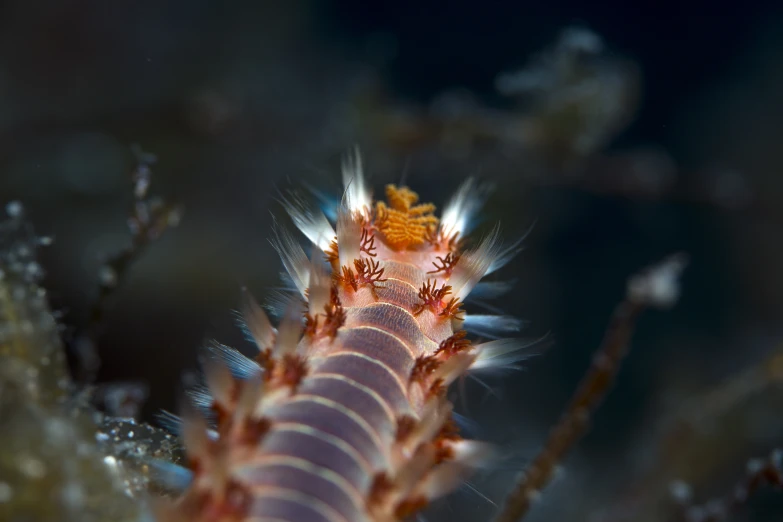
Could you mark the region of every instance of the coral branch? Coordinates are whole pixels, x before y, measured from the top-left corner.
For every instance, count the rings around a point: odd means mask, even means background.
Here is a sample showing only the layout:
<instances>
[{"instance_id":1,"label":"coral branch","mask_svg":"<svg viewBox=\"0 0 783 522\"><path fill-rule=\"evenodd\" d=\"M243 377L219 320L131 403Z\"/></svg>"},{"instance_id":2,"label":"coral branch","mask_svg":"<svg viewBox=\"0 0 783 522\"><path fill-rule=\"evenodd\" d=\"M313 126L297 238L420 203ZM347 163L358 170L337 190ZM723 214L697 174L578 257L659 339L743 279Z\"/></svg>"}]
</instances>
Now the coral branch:
<instances>
[{"instance_id":1,"label":"coral branch","mask_svg":"<svg viewBox=\"0 0 783 522\"><path fill-rule=\"evenodd\" d=\"M602 401L613 382L627 351L638 318L642 311L649 307L665 308L674 305L679 295L678 278L686 263L685 255L677 254L629 279L625 298L615 309L600 347L594 358L593 363L557 425L553 428L546 443L517 483L496 520L498 522L514 522L521 519L528 511L540 490L550 482L557 464L563 459L567 452L580 438L587 431L590 417Z\"/></svg>"}]
</instances>

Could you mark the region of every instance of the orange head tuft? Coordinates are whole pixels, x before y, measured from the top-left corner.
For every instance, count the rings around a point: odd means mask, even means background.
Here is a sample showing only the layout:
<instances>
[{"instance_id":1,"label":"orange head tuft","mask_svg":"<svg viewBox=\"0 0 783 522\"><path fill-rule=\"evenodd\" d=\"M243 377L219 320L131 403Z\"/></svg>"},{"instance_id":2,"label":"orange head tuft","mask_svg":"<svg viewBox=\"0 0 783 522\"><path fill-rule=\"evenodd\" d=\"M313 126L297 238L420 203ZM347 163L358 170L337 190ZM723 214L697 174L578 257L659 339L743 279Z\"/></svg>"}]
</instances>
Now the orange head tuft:
<instances>
[{"instance_id":1,"label":"orange head tuft","mask_svg":"<svg viewBox=\"0 0 783 522\"><path fill-rule=\"evenodd\" d=\"M432 214L436 208L432 203L416 204L420 196L406 187L399 188L394 185L387 185L386 192L388 203L376 202L376 219L375 226L384 236L386 244L394 250L402 250L415 248L423 244L436 228L438 224L438 218Z\"/></svg>"}]
</instances>

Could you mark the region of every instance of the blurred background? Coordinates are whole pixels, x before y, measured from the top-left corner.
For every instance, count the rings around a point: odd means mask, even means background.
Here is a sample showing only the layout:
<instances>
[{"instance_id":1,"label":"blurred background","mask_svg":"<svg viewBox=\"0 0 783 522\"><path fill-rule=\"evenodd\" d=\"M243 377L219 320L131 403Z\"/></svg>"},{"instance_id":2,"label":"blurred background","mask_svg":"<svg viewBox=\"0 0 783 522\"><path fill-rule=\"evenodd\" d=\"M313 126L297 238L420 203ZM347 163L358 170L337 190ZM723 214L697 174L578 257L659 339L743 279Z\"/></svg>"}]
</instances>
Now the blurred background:
<instances>
[{"instance_id":1,"label":"blurred background","mask_svg":"<svg viewBox=\"0 0 783 522\"><path fill-rule=\"evenodd\" d=\"M696 504L724 495L744 476L746 462L783 445L783 270L783 101L783 9L768 1L717 5L713 2L533 2L186 1L9 0L0 3L0 197L22 200L37 231L56 240L41 253L53 306L73 337L88 324L104 258L130 245L127 221L133 201L134 144L156 156L151 191L185 208L181 223L143 253L111 300L97 345L97 382L132 381L146 385L145 420L161 408L174 409L183 374L196 368L197 348L211 337L246 350L231 317L244 284L262 299L277 285L280 266L268 239L272 214L282 216L279 191L306 186L339 195L340 156L354 144L362 146L366 170L378 192L385 183L404 181L440 206L468 175L496 185L478 229L499 221L509 242L532 228L523 251L497 278L517 280L515 290L492 304L529 322L525 336L549 335L553 346L519 371L468 382L458 407L474 422L473 432L508 451L508 466L476 478L477 493L464 490L434 508L428 520L487 520L546 436L588 366L629 274L675 251L691 255L680 302L673 310L645 314L614 391L594 419L592 431L575 449L528 519L573 521L678 520L670 492L687 483ZM773 521L783 516L783 497L762 491L730 520ZM70 344L77 368L88 357Z\"/></svg>"}]
</instances>

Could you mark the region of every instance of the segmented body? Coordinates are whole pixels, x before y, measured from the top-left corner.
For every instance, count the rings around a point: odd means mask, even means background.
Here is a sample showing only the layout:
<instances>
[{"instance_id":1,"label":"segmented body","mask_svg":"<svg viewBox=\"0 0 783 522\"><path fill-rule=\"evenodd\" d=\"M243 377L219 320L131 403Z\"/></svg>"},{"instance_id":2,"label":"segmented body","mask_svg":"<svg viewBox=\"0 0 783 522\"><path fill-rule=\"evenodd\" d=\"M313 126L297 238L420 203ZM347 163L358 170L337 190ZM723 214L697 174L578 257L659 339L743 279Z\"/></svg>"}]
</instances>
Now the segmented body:
<instances>
[{"instance_id":1,"label":"segmented body","mask_svg":"<svg viewBox=\"0 0 783 522\"><path fill-rule=\"evenodd\" d=\"M256 456L237 470L237 475L246 480L254 497L247 516L330 522L367 520L368 500L376 477L401 465L405 457L397 441L398 419L421 416L425 393L421 385L411 385L411 375L417 358L433 351L453 332L449 320L433 321L427 315L414 316L412 312L418 301L418 291L425 274L414 265L386 261L383 268L389 274L382 288L377 288L377 302L369 288L341 292L346 314L345 322L334 339L325 338L312 345L308 373L292 396L267 412L272 425Z\"/></svg>"},{"instance_id":2,"label":"segmented body","mask_svg":"<svg viewBox=\"0 0 783 522\"><path fill-rule=\"evenodd\" d=\"M462 301L482 277L504 263L510 251L501 252L493 235L472 251L459 253L457 240L464 229L464 214L476 206L468 183L453 201L440 224L433 214L434 206L417 204L417 195L405 188L387 187L387 203L372 203L364 188L359 164L346 166L347 194L338 212L336 233L324 217L290 204L289 210L298 226L317 246L309 261L295 240L279 229L274 244L304 301L293 299L276 331L254 301L249 301L243 313L247 329L260 351L255 361L243 360L238 352L218 345L205 369L211 396L200 401L216 414L216 429L210 437L202 417L186 411L183 430L194 480L178 503L163 511L170 519L340 522L402 520L455 487L487 457L487 446L459 437L444 393L450 383L470 369L490 366L494 357L504 358L521 348L519 344L497 341L475 346L465 339Z\"/></svg>"}]
</instances>

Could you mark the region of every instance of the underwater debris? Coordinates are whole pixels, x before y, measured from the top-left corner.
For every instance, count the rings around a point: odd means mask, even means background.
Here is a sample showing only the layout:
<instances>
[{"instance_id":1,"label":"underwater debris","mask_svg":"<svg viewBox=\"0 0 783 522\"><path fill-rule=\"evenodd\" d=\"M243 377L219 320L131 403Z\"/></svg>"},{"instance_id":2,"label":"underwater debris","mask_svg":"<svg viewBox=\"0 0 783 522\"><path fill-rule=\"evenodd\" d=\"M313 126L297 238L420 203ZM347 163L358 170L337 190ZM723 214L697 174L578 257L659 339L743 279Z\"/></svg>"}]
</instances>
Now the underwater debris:
<instances>
[{"instance_id":1,"label":"underwater debris","mask_svg":"<svg viewBox=\"0 0 783 522\"><path fill-rule=\"evenodd\" d=\"M37 247L51 241L37 236L25 218L23 205L17 201L6 204L6 218L0 222L0 417L4 425L0 433L0 520L26 521L133 522L151 520L148 503L157 471L152 460L180 463L182 456L176 438L161 429L137 422L129 416L136 413L140 402L146 398L146 387L132 383L118 383L82 389L71 378L58 324L49 308L46 292L39 284L45 273L36 258ZM139 152L140 167L134 173L135 206L130 220L134 246L109 260L107 266L116 274L112 282L101 278L101 294L94 308L93 320L86 334L89 338L97 333L105 303L125 268L149 242L155 240L168 227L176 224L179 212L148 196L150 158ZM108 415L95 409L95 402L102 402Z\"/></svg>"},{"instance_id":2,"label":"underwater debris","mask_svg":"<svg viewBox=\"0 0 783 522\"><path fill-rule=\"evenodd\" d=\"M20 203L7 205L8 217L0 225L0 415L3 425L0 435L0 520L27 521L79 521L90 522L141 520L144 509L123 491L121 471L109 464L110 458L98 444L96 425L98 419L79 395L74 395L56 322L48 307L45 290L38 285L44 273L34 256L39 241L26 221Z\"/></svg>"},{"instance_id":3,"label":"underwater debris","mask_svg":"<svg viewBox=\"0 0 783 522\"><path fill-rule=\"evenodd\" d=\"M0 363L7 374L12 366L17 370L24 370L22 382L29 400L44 407L58 403L67 395L69 386L68 369L56 322L49 311L45 290L38 285L44 272L36 260L35 253L40 241L34 234L31 227L24 219L24 210L21 202L11 202L6 205L7 218L0 222Z\"/></svg>"}]
</instances>

